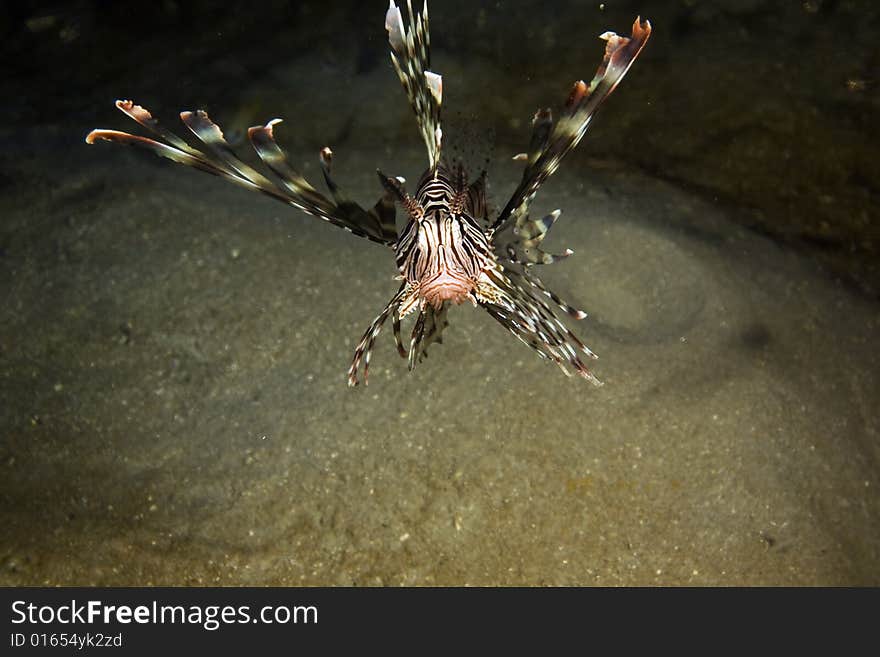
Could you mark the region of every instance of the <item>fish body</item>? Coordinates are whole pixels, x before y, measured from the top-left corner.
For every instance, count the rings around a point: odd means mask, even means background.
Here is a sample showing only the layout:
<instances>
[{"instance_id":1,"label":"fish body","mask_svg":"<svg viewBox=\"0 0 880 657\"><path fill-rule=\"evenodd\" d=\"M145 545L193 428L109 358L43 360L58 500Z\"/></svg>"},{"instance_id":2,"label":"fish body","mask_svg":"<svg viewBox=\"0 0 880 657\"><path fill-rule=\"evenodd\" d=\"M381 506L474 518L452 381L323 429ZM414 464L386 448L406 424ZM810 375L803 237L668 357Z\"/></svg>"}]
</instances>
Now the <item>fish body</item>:
<instances>
[{"instance_id":1,"label":"fish body","mask_svg":"<svg viewBox=\"0 0 880 657\"><path fill-rule=\"evenodd\" d=\"M422 306L429 304L439 311L445 302L459 304L469 299L475 306L478 300L476 295L482 274L494 261L492 246L481 222L478 208L485 207L484 190L468 185L461 168L457 182L443 166L426 173L411 206L414 215L403 230L396 246L396 262L401 275L406 282L411 295L420 301Z\"/></svg>"},{"instance_id":2,"label":"fish body","mask_svg":"<svg viewBox=\"0 0 880 657\"><path fill-rule=\"evenodd\" d=\"M570 249L557 256L541 250L542 241L561 213L559 209L539 219L530 218L529 207L540 186L583 137L598 107L614 90L649 39L651 24L636 17L630 38L607 32L599 37L606 41L604 58L591 82L576 81L557 119L548 108L535 112L528 151L513 158L524 163L523 175L511 198L497 215L491 217L486 203L486 171L471 181L462 165L443 159L440 115L443 93L443 77L430 69L427 2L419 14L407 3L408 21L391 0L385 18L393 65L412 107L428 156L428 167L411 196L402 178L378 174L384 193L372 207L365 208L345 196L331 176L333 153L328 147L319 152L322 172L330 197L318 192L289 162L275 140L274 129L281 119L248 129L248 139L272 174L270 178L238 159L221 130L203 111L181 112L181 120L206 149L202 151L160 126L147 110L126 99L116 102L118 108L153 134L153 138L107 129L92 130L85 140L89 143L102 140L137 146L172 160L224 178L240 186L263 193L364 238L393 249L401 283L397 292L367 329L358 344L347 377L351 386L367 381L372 347L384 324L391 318L396 347L411 369L426 355L429 344L441 341L449 306L467 303L481 307L527 346L558 365L566 375L574 373L601 385L584 361L597 356L569 329L558 312L578 320L587 316L550 291L535 272L535 265L546 265L571 255ZM416 315L408 345L401 338L401 320L411 314ZM397 231L397 207L405 213L402 231Z\"/></svg>"}]
</instances>

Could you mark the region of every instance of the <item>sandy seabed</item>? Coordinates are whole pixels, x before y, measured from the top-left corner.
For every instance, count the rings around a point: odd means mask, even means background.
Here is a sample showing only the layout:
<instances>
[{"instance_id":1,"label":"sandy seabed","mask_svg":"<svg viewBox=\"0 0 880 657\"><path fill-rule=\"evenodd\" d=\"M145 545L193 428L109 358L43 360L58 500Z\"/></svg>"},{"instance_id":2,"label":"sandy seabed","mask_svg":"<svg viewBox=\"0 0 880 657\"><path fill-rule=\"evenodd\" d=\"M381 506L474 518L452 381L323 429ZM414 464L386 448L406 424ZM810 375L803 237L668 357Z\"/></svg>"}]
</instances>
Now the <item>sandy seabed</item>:
<instances>
[{"instance_id":1,"label":"sandy seabed","mask_svg":"<svg viewBox=\"0 0 880 657\"><path fill-rule=\"evenodd\" d=\"M824 277L811 263L728 221L727 210L670 186L611 167L593 171L587 158L574 157L539 195L536 211L565 210L548 241L552 250L575 249L574 257L546 269L547 284L591 315L575 329L600 356L594 370L606 385L598 389L542 361L481 310L454 308L446 338L411 375L384 332L373 356L369 387L348 389L345 375L356 340L396 289L392 253L224 182L125 149L75 147L61 161L38 148L4 184L0 319L0 584L195 585L233 584L427 585L880 584L877 304ZM410 181L418 172L417 148L408 151L346 154L352 197L367 201L380 193L370 171L402 158ZM518 174L513 163L492 170L497 204ZM316 180L316 164L303 171Z\"/></svg>"}]
</instances>

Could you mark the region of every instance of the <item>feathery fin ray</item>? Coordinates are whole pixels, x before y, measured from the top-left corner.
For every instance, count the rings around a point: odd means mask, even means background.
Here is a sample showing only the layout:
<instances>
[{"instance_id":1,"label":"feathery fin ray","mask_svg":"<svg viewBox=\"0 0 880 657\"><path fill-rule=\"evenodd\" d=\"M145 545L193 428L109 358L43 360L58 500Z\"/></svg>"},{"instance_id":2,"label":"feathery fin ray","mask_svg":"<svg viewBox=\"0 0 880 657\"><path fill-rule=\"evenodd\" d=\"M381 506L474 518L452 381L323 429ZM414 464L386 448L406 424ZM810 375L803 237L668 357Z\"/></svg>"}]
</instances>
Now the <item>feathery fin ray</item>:
<instances>
[{"instance_id":1,"label":"feathery fin ray","mask_svg":"<svg viewBox=\"0 0 880 657\"><path fill-rule=\"evenodd\" d=\"M92 144L100 140L139 147L171 160L224 178L242 187L263 193L366 239L391 247L396 243L397 233L392 216L389 222L389 205L380 199L383 215L365 210L353 202L337 205L318 192L288 163L287 156L275 142L273 128L281 119L275 119L263 126L254 126L247 131L253 146L262 160L278 179L276 183L243 162L235 155L218 126L202 111L181 113L181 120L197 138L205 144L206 152L192 147L179 137L161 127L148 111L129 100L118 100L116 107L156 136L159 140L115 130L95 129L87 135L86 142Z\"/></svg>"},{"instance_id":2,"label":"feathery fin ray","mask_svg":"<svg viewBox=\"0 0 880 657\"><path fill-rule=\"evenodd\" d=\"M622 37L612 32L603 33L600 38L606 41L604 58L589 86L582 81L575 82L559 118L554 124L550 110L539 110L533 120L530 147L527 157L527 165L521 181L512 196L491 227L497 230L508 222L526 214L530 204L540 186L555 172L564 156L577 145L585 133L596 111L602 103L615 89L640 53L651 33L651 24L637 17L633 25L631 38Z\"/></svg>"},{"instance_id":3,"label":"feathery fin ray","mask_svg":"<svg viewBox=\"0 0 880 657\"><path fill-rule=\"evenodd\" d=\"M135 146L171 160L227 179L243 188L258 191L369 240L394 248L402 282L397 292L361 336L348 372L349 386L367 382L373 345L390 316L396 349L411 370L426 356L429 345L441 342L450 303L468 300L482 307L505 328L542 357L556 363L567 376L573 373L601 386L585 363L598 357L563 323L556 308L577 321L587 316L547 288L535 272L535 265L545 265L570 256L569 248L557 256L541 249L544 239L562 212L558 209L539 219L529 218L529 206L542 183L555 172L564 156L580 142L600 104L613 92L643 48L651 33L650 22L636 19L629 39L608 31L600 37L607 42L603 60L590 84L576 81L556 121L550 109L539 109L533 116L528 150L513 158L525 164L521 180L507 204L492 222L489 218L485 170L470 184L464 167L441 164L442 129L439 122L444 90L442 77L430 69L427 1L420 13L413 13L412 0L407 0L407 21L394 1L390 0L385 22L394 67L412 107L428 152L429 168L420 181L415 197L408 195L402 177L393 178L377 172L385 192L368 211L348 198L331 175L333 152L326 146L319 154L323 178L331 198L317 191L292 165L275 140L274 129L281 119L248 129L248 138L272 177L243 162L204 111L182 112L179 118L206 149L197 148L160 125L147 110L127 100L116 101L116 107L152 134L150 138L115 130L95 129L85 139L90 144L102 140ZM413 311L415 316L408 346L403 343L400 320ZM410 221L399 237L395 225L397 203L407 212Z\"/></svg>"},{"instance_id":4,"label":"feathery fin ray","mask_svg":"<svg viewBox=\"0 0 880 657\"><path fill-rule=\"evenodd\" d=\"M408 29L404 24L401 12L393 0L389 0L389 7L386 13L385 24L391 49L391 61L415 113L417 122L427 149L430 169L435 170L440 161L442 130L440 126L440 109L442 102L442 76L430 70L430 43L428 25L428 8L425 0L421 14L413 12L411 0L407 0Z\"/></svg>"}]
</instances>

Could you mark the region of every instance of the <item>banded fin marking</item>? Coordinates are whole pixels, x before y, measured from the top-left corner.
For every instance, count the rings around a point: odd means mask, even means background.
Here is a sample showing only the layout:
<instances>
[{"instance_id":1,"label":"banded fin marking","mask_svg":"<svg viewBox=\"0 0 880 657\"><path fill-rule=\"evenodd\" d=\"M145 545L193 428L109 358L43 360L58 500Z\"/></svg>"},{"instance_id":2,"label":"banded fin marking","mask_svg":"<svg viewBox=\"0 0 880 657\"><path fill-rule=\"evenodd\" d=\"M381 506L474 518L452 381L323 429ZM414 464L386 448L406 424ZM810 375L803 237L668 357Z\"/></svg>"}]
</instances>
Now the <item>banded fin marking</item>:
<instances>
[{"instance_id":1,"label":"banded fin marking","mask_svg":"<svg viewBox=\"0 0 880 657\"><path fill-rule=\"evenodd\" d=\"M543 251L540 247L548 232L561 214L561 210L558 209L540 219L530 219L528 215L519 215L512 227L510 223L494 235L494 241L498 255L512 262L528 266L539 264L549 264L570 256L574 252L569 249L560 254L553 254Z\"/></svg>"},{"instance_id":2,"label":"banded fin marking","mask_svg":"<svg viewBox=\"0 0 880 657\"><path fill-rule=\"evenodd\" d=\"M375 340L381 331L383 325L390 315L398 316L398 309L404 296L408 291L408 286L404 283L378 316L374 320L363 335L356 348L354 356L348 372L348 385L354 387L361 383L357 375L363 362L363 381L366 386L368 380L369 362L372 348Z\"/></svg>"},{"instance_id":3,"label":"banded fin marking","mask_svg":"<svg viewBox=\"0 0 880 657\"><path fill-rule=\"evenodd\" d=\"M358 204L352 201L342 191L331 175L333 152L329 147L324 147L319 153L319 157L325 182L339 211L348 218L349 222L355 225L370 226L371 230L386 236L389 240L396 240L397 236L395 220L397 215L393 195L387 191L383 194L371 209L367 211Z\"/></svg>"},{"instance_id":4,"label":"banded fin marking","mask_svg":"<svg viewBox=\"0 0 880 657\"><path fill-rule=\"evenodd\" d=\"M117 100L116 107L159 139L155 139L116 130L102 129L92 130L85 139L88 144L103 140L125 145L135 146L176 162L226 179L244 188L260 192L346 230L356 235L393 248L397 240L392 207L389 214L388 203L382 199L377 204L381 212L367 211L350 201L343 205L337 205L314 189L287 161L287 157L274 140L273 128L281 119L275 119L263 126L251 127L248 132L251 142L263 162L279 179L275 182L239 159L225 139L222 130L202 111L180 113L180 118L194 136L205 144L206 151L201 151L161 126L149 111L129 100Z\"/></svg>"},{"instance_id":5,"label":"banded fin marking","mask_svg":"<svg viewBox=\"0 0 880 657\"><path fill-rule=\"evenodd\" d=\"M585 133L596 111L602 103L615 89L641 51L651 34L651 24L637 17L633 25L631 38L622 37L608 31L599 37L607 42L603 60L589 86L580 80L574 84L558 121L554 123L549 110L539 110L532 122L532 134L528 156L528 163L521 181L508 202L491 226L495 231L509 222L527 214L529 206L537 191L547 178L555 172L564 156L577 145Z\"/></svg>"},{"instance_id":6,"label":"banded fin marking","mask_svg":"<svg viewBox=\"0 0 880 657\"><path fill-rule=\"evenodd\" d=\"M490 284L493 289L491 297L481 298L480 303L491 316L521 341L535 351L542 357L552 361L567 375L575 373L598 386L602 385L584 362L578 352L582 353L591 359L597 359L596 355L562 323L548 304L532 293L530 285L522 286L515 281L523 276L514 271L499 267L489 273ZM525 283L532 283L526 277Z\"/></svg>"},{"instance_id":7,"label":"banded fin marking","mask_svg":"<svg viewBox=\"0 0 880 657\"><path fill-rule=\"evenodd\" d=\"M384 19L391 49L391 61L411 104L428 153L430 169L435 170L439 163L442 144L442 130L440 126L440 107L442 103L442 76L430 70L430 45L427 1L423 4L422 13L413 13L411 0L407 0L408 28L405 26L401 12L393 0L389 0L389 6Z\"/></svg>"}]
</instances>

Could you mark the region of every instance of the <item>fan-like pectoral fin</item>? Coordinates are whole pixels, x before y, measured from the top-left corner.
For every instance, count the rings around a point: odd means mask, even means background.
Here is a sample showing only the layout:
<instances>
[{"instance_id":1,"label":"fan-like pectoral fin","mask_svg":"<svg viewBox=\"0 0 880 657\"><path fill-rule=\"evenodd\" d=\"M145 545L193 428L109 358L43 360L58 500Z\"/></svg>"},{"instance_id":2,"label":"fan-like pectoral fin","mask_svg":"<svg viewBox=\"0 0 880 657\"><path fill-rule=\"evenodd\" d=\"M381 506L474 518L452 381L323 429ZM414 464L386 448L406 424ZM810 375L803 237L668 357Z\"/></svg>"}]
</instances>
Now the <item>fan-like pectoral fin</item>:
<instances>
[{"instance_id":1,"label":"fan-like pectoral fin","mask_svg":"<svg viewBox=\"0 0 880 657\"><path fill-rule=\"evenodd\" d=\"M386 191L373 207L368 211L348 198L342 191L331 174L333 153L329 147L324 147L319 154L324 180L338 209L339 213L345 216L352 225L361 226L373 234L381 235L389 241L397 240L395 199L393 195Z\"/></svg>"},{"instance_id":2,"label":"fan-like pectoral fin","mask_svg":"<svg viewBox=\"0 0 880 657\"><path fill-rule=\"evenodd\" d=\"M388 237L390 241L396 242L398 235L396 225L396 208L394 195L386 192L379 199L370 211L370 215L374 216L383 233Z\"/></svg>"},{"instance_id":3,"label":"fan-like pectoral fin","mask_svg":"<svg viewBox=\"0 0 880 657\"><path fill-rule=\"evenodd\" d=\"M230 175L226 170L212 163L200 154L194 155L167 144L162 143L150 138L110 129L94 129L87 135L86 142L93 145L96 141L103 140L125 145L135 146L152 152L161 157L216 175L226 177L237 184L241 184L252 189L256 188L253 184L234 175Z\"/></svg>"},{"instance_id":4,"label":"fan-like pectoral fin","mask_svg":"<svg viewBox=\"0 0 880 657\"><path fill-rule=\"evenodd\" d=\"M418 289L405 283L398 294L391 313L393 331L397 350L400 356L407 359L410 371L427 356L427 349L433 343L442 344L442 332L448 325L447 317L448 303L443 303L439 309L425 302L420 297ZM408 347L403 344L401 333L401 319L414 311L418 312L413 326Z\"/></svg>"},{"instance_id":5,"label":"fan-like pectoral fin","mask_svg":"<svg viewBox=\"0 0 880 657\"><path fill-rule=\"evenodd\" d=\"M395 343L398 353L403 358L408 358L408 353L405 347L404 347L401 335L401 319L398 308L393 313L392 320L393 332Z\"/></svg>"},{"instance_id":6,"label":"fan-like pectoral fin","mask_svg":"<svg viewBox=\"0 0 880 657\"><path fill-rule=\"evenodd\" d=\"M322 168L326 169L325 176L332 194L339 199L335 204L321 194L297 171L291 167L284 152L275 142L273 129L281 120L276 119L263 126L255 126L248 130L249 137L257 153L290 193L303 204L297 206L312 214L321 215L311 209L325 212L331 222L344 228L352 233L392 247L398 238L392 217L390 224L380 220L357 204L344 197L329 177L330 160L332 153L328 147L321 152Z\"/></svg>"},{"instance_id":7,"label":"fan-like pectoral fin","mask_svg":"<svg viewBox=\"0 0 880 657\"><path fill-rule=\"evenodd\" d=\"M555 362L566 375L574 373L598 385L602 385L583 361L582 355L594 360L597 356L578 338L572 333L556 315L551 307L530 291L529 281L524 281L527 285L520 285L512 278L516 274L499 268L487 273L485 279L478 288L478 301L492 317L525 344L537 352L540 356Z\"/></svg>"},{"instance_id":8,"label":"fan-like pectoral fin","mask_svg":"<svg viewBox=\"0 0 880 657\"><path fill-rule=\"evenodd\" d=\"M417 358L420 353L422 341L425 333L426 312L426 308L422 308L417 317L412 331L408 355L408 369L412 372L417 362Z\"/></svg>"},{"instance_id":9,"label":"fan-like pectoral fin","mask_svg":"<svg viewBox=\"0 0 880 657\"><path fill-rule=\"evenodd\" d=\"M442 344L443 340L442 335L443 331L448 325L447 315L448 309L448 304L444 302L438 310L430 304L426 304L416 322L413 335L419 337L412 345L408 356L410 360L410 371L414 368L416 364L428 356L427 348L433 343Z\"/></svg>"},{"instance_id":10,"label":"fan-like pectoral fin","mask_svg":"<svg viewBox=\"0 0 880 657\"><path fill-rule=\"evenodd\" d=\"M560 254L552 254L544 251L541 247L543 241L550 229L562 213L558 209L540 219L530 219L528 214L516 216L515 221L509 222L493 234L493 243L497 256L501 259L505 259L512 263L528 266L539 264L549 264L568 257L574 253L569 248Z\"/></svg>"},{"instance_id":11,"label":"fan-like pectoral fin","mask_svg":"<svg viewBox=\"0 0 880 657\"><path fill-rule=\"evenodd\" d=\"M603 60L589 86L582 81L575 82L559 118L554 124L550 110L539 110L532 122L532 135L529 152L523 159L527 162L521 181L508 203L497 217L491 228L499 229L512 219L517 219L526 215L531 201L539 188L547 178L555 172L564 156L579 143L599 106L613 92L643 48L651 33L650 23L636 18L631 37L622 37L608 31L599 37L607 41Z\"/></svg>"},{"instance_id":12,"label":"fan-like pectoral fin","mask_svg":"<svg viewBox=\"0 0 880 657\"><path fill-rule=\"evenodd\" d=\"M211 154L202 152L192 147L183 140L160 126L148 110L128 100L117 100L115 104L118 109L147 129L162 141L116 130L102 129L92 130L86 137L86 143L93 144L99 139L125 145L136 146L183 165L189 166L211 174L223 177L240 186L265 193L278 198L282 196L267 181L251 179L229 166L221 159Z\"/></svg>"},{"instance_id":13,"label":"fan-like pectoral fin","mask_svg":"<svg viewBox=\"0 0 880 657\"><path fill-rule=\"evenodd\" d=\"M400 9L390 0L385 19L385 27L388 33L391 50L391 60L416 116L417 122L426 145L431 170L435 170L440 160L442 133L440 125L440 109L442 102L442 77L430 70L430 57L427 1L425 1L421 14L413 12L411 0L407 0L408 20L408 28L404 23Z\"/></svg>"},{"instance_id":14,"label":"fan-like pectoral fin","mask_svg":"<svg viewBox=\"0 0 880 657\"><path fill-rule=\"evenodd\" d=\"M89 145L101 140L139 147L171 160L224 178L247 189L258 191L369 240L391 247L395 244L397 237L392 218L388 221L387 203L383 205L385 215L380 218L352 203L343 208L316 191L303 177L288 164L286 156L274 140L273 128L280 120L276 119L263 126L249 128L249 137L259 156L277 177L277 183L239 159L226 141L220 128L202 111L180 113L181 120L206 147L206 152L193 147L176 135L161 127L148 111L128 100L118 100L116 107L152 133L157 139L135 135L115 130L99 129L91 131L85 139Z\"/></svg>"},{"instance_id":15,"label":"fan-like pectoral fin","mask_svg":"<svg viewBox=\"0 0 880 657\"><path fill-rule=\"evenodd\" d=\"M356 348L352 363L348 372L348 386L355 386L359 384L358 373L363 362L363 381L366 386L368 379L368 373L371 354L374 343L388 317L393 314L396 326L395 331L399 331L399 320L398 311L400 304L407 292L407 285L404 283L382 311L371 324L363 335Z\"/></svg>"}]
</instances>

